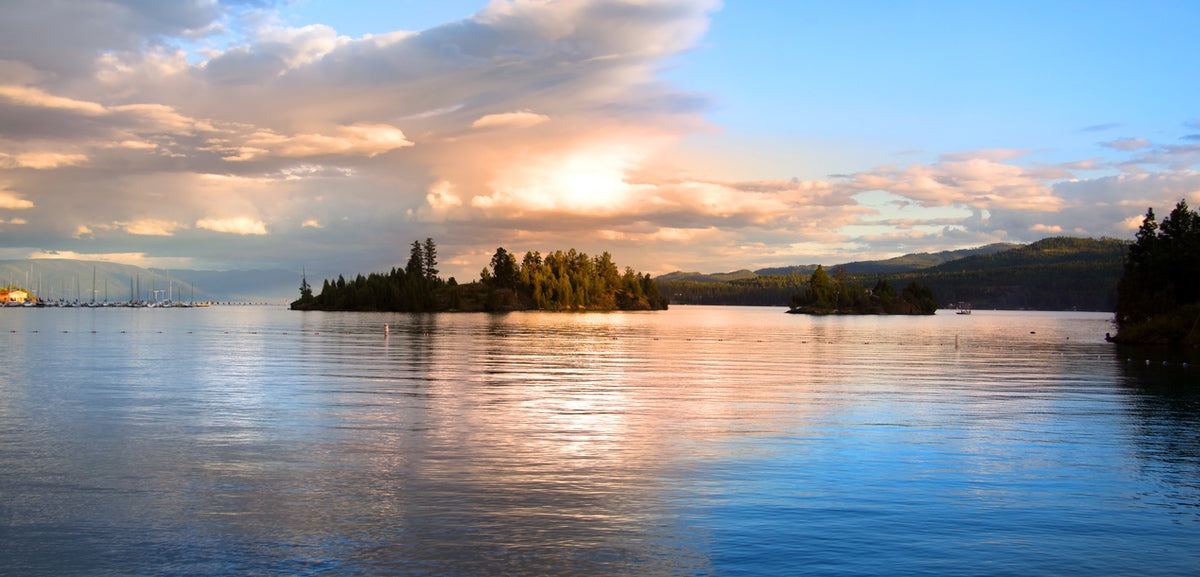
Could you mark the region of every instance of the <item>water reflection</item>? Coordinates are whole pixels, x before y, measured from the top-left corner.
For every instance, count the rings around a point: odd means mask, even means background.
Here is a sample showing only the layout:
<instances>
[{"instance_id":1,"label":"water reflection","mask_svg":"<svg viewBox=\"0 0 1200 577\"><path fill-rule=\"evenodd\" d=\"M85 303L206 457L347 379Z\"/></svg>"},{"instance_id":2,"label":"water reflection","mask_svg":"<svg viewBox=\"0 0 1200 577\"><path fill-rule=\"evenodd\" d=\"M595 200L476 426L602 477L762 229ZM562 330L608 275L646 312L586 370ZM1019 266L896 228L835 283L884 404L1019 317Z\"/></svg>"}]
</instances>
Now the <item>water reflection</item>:
<instances>
[{"instance_id":1,"label":"water reflection","mask_svg":"<svg viewBox=\"0 0 1200 577\"><path fill-rule=\"evenodd\" d=\"M543 575L868 574L885 567L898 573L1184 574L1200 566L1193 544L1200 539L1197 397L1186 369L1125 363L1103 339L1108 321L1094 315L977 312L969 318L797 317L766 309L683 307L659 314L356 315L220 308L168 318L113 311L111 317L24 316L2 343L56 354L19 354L0 367L0 564L21 575L146 574L536 574ZM1148 550L1156 551L1152 567L1139 561ZM96 336L74 328L99 326Z\"/></svg>"},{"instance_id":2,"label":"water reflection","mask_svg":"<svg viewBox=\"0 0 1200 577\"><path fill-rule=\"evenodd\" d=\"M1125 392L1127 396L1130 415L1130 434L1141 465L1137 474L1155 481L1156 490L1139 492L1135 497L1140 501L1175 510L1182 520L1194 520L1200 513L1200 431L1200 378L1196 373L1195 355L1189 352L1158 349L1123 348L1119 351ZM1158 358L1170 359L1164 365Z\"/></svg>"}]
</instances>

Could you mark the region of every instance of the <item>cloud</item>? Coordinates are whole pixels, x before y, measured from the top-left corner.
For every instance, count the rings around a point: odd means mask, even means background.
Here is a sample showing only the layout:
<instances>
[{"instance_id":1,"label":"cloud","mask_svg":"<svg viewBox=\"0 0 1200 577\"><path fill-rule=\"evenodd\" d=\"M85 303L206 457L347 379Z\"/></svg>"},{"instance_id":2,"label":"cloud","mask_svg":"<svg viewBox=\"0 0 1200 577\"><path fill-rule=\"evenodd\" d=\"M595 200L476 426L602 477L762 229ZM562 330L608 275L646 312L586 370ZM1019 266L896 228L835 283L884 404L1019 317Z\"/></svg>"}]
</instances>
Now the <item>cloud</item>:
<instances>
[{"instance_id":1,"label":"cloud","mask_svg":"<svg viewBox=\"0 0 1200 577\"><path fill-rule=\"evenodd\" d=\"M29 168L37 170L41 170L85 164L88 160L87 155L81 154L50 152L27 152L14 155L0 153L0 168Z\"/></svg>"},{"instance_id":2,"label":"cloud","mask_svg":"<svg viewBox=\"0 0 1200 577\"><path fill-rule=\"evenodd\" d=\"M847 186L858 191L882 190L927 206L962 205L982 209L1002 209L1047 212L1059 211L1065 204L1062 198L1056 196L1049 182L1054 179L1067 178L1072 175L1065 170L1050 168L1028 168L999 160L1010 160L1020 156L1012 152L986 151L982 153L963 153L943 156L942 160L928 165L912 165L905 167L883 167L870 171L856 174Z\"/></svg>"},{"instance_id":3,"label":"cloud","mask_svg":"<svg viewBox=\"0 0 1200 577\"><path fill-rule=\"evenodd\" d=\"M182 226L179 223L171 221L152 219L141 219L130 222L117 224L126 232L133 235L150 236L172 236L176 230Z\"/></svg>"},{"instance_id":4,"label":"cloud","mask_svg":"<svg viewBox=\"0 0 1200 577\"><path fill-rule=\"evenodd\" d=\"M87 253L65 250L55 250L51 251L39 250L27 254L24 258L43 260L65 259L74 260L94 260L111 262L148 268L160 268L164 269L179 268L188 268L192 265L192 261L185 257L154 257L142 252L109 252Z\"/></svg>"},{"instance_id":5,"label":"cloud","mask_svg":"<svg viewBox=\"0 0 1200 577\"><path fill-rule=\"evenodd\" d=\"M1140 138L1129 138L1127 137L1105 142L1101 142L1100 145L1109 148L1122 151L1130 151L1148 148L1152 145L1148 140Z\"/></svg>"},{"instance_id":6,"label":"cloud","mask_svg":"<svg viewBox=\"0 0 1200 577\"><path fill-rule=\"evenodd\" d=\"M301 158L323 156L349 155L373 157L400 148L412 146L412 142L408 141L401 130L387 125L359 125L337 127L332 134L301 134L286 136L267 130L260 130L244 140L236 150L237 154L224 157L230 161L245 161L270 156L289 158Z\"/></svg>"},{"instance_id":7,"label":"cloud","mask_svg":"<svg viewBox=\"0 0 1200 577\"><path fill-rule=\"evenodd\" d=\"M455 190L454 184L446 180L441 180L431 186L426 197L426 202L432 210L434 215L445 215L463 206L463 200Z\"/></svg>"},{"instance_id":8,"label":"cloud","mask_svg":"<svg viewBox=\"0 0 1200 577\"><path fill-rule=\"evenodd\" d=\"M1099 124L1085 127L1079 130L1082 132L1103 132L1123 127L1125 125L1118 123L1106 123L1104 124Z\"/></svg>"},{"instance_id":9,"label":"cloud","mask_svg":"<svg viewBox=\"0 0 1200 577\"><path fill-rule=\"evenodd\" d=\"M6 85L8 86L0 86L0 97L15 105L30 108L40 108L66 111L88 115L99 115L105 112L105 107L98 103L53 95L35 87Z\"/></svg>"},{"instance_id":10,"label":"cloud","mask_svg":"<svg viewBox=\"0 0 1200 577\"><path fill-rule=\"evenodd\" d=\"M0 209L11 210L20 210L31 209L35 206L33 202L19 197L9 192L0 189Z\"/></svg>"},{"instance_id":11,"label":"cloud","mask_svg":"<svg viewBox=\"0 0 1200 577\"><path fill-rule=\"evenodd\" d=\"M944 248L1077 230L1122 236L1126 219L1200 191L1195 169L1200 150L1188 135L1166 147L1127 137L1106 142L1099 157L1093 140L1066 126L1094 157L1016 147L904 155L902 165L874 159L828 168L845 176L803 179L721 175L686 156L694 135L719 135L708 122L720 99L675 85L667 72L691 50L708 50L701 40L721 2L714 0L496 1L478 14L426 30L351 38L327 26L290 27L271 1L78 0L72 3L19 2L5 8L0 41L0 210L19 210L25 226L0 228L0 251L32 246L69 250L85 241L96 254L189 255L195 261L241 267L324 266L336 273L384 269L407 257L396 250L416 238L435 237L446 260L474 275L499 243L514 251L564 248L629 254L619 262L658 271L670 266L776 265ZM1114 134L1122 125L1097 123L1081 132ZM924 143L900 142L895 148L925 147ZM772 173L795 173L784 164Z\"/></svg>"},{"instance_id":12,"label":"cloud","mask_svg":"<svg viewBox=\"0 0 1200 577\"><path fill-rule=\"evenodd\" d=\"M559 219L556 228L581 219L663 218L665 228L706 219L684 188L658 175L639 174L656 163L655 155L682 135L705 126L702 100L659 79L663 61L695 46L719 2L670 0L624 4L596 1L494 5L479 15L427 30L349 39L324 26L290 28L268 15L249 28L237 20L238 7L200 0L134 9L126 3L81 1L75 9L89 14L72 21L59 8L29 4L11 7L0 30L0 59L7 81L0 95L0 138L4 181L34 208L32 216L48 245L85 238L108 243L113 231L155 233L153 251L191 251L215 260L252 251L233 250L239 233L200 243L165 223L195 223L195 229L252 232L263 259L293 258L300 245L287 235L312 226L289 227L272 223L320 223L343 244L306 248L333 262L346 262L341 246L355 246L355 253L384 259L412 228L436 237L435 224L467 245L502 241L531 219ZM721 222L762 221L769 198L731 201L738 193L729 189ZM41 22L44 37L16 46L15 22ZM253 222L227 222L209 213L215 205L234 215L257 215ZM205 52L182 53L180 39L213 47ZM539 175L573 189L563 200ZM530 128L517 143L506 131ZM15 170L40 165L41 177ZM157 23L143 19L154 10L162 11ZM103 203L76 201L83 198L105 198ZM83 19L97 31L76 26ZM33 156L46 150L62 156Z\"/></svg>"},{"instance_id":13,"label":"cloud","mask_svg":"<svg viewBox=\"0 0 1200 577\"><path fill-rule=\"evenodd\" d=\"M486 115L474 121L471 126L478 129L489 128L526 128L540 124L549 120L548 116L527 111L514 112Z\"/></svg>"},{"instance_id":14,"label":"cloud","mask_svg":"<svg viewBox=\"0 0 1200 577\"><path fill-rule=\"evenodd\" d=\"M1145 216L1131 216L1121 222L1121 227L1127 231L1135 231L1139 229L1144 221Z\"/></svg>"},{"instance_id":15,"label":"cloud","mask_svg":"<svg viewBox=\"0 0 1200 577\"><path fill-rule=\"evenodd\" d=\"M241 235L267 235L267 230L265 224L259 220L248 217L233 217L229 218L206 218L198 220L195 224L196 228L217 232Z\"/></svg>"},{"instance_id":16,"label":"cloud","mask_svg":"<svg viewBox=\"0 0 1200 577\"><path fill-rule=\"evenodd\" d=\"M28 63L36 69L63 76L84 74L99 53L134 51L163 37L179 36L196 37L215 32L221 21L236 3L223 3L210 0L181 0L174 2L146 2L142 0L82 0L70 3L32 2L6 7L5 18L0 21L0 51L8 58Z\"/></svg>"}]
</instances>

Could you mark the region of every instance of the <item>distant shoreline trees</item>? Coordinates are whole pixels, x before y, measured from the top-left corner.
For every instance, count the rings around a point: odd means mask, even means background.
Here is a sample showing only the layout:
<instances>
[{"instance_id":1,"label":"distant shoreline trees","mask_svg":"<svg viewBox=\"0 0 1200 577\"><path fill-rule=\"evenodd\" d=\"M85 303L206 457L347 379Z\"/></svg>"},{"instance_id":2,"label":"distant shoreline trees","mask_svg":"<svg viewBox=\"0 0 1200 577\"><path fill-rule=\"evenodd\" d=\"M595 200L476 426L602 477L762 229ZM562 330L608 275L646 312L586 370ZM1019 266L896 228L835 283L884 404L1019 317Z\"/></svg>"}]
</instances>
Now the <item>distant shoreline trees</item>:
<instances>
[{"instance_id":1,"label":"distant shoreline trees","mask_svg":"<svg viewBox=\"0 0 1200 577\"><path fill-rule=\"evenodd\" d=\"M325 280L319 294L314 295L306 277L302 279L301 298L291 303L292 310L428 312L457 311L506 311L529 310L567 311L662 310L667 308L667 301L649 274L641 274L628 267L621 273L607 252L594 258L575 250L552 252L543 257L540 252L527 252L520 262L504 248L498 248L478 281L459 285L454 278L443 281L437 274L436 245L430 237L424 243L413 241L407 265L402 269L394 268L387 273L374 273L348 280L339 275L336 281Z\"/></svg>"},{"instance_id":2,"label":"distant shoreline trees","mask_svg":"<svg viewBox=\"0 0 1200 577\"><path fill-rule=\"evenodd\" d=\"M1148 210L1125 259L1124 272L1119 283L1115 320L1118 332L1113 341L1126 344L1146 344L1200 346L1200 213L1190 210L1185 200L1180 200L1172 212L1159 224L1152 208Z\"/></svg>"},{"instance_id":3,"label":"distant shoreline trees","mask_svg":"<svg viewBox=\"0 0 1200 577\"><path fill-rule=\"evenodd\" d=\"M818 266L809 279L807 291L793 295L789 304L789 314L876 314L933 315L939 307L929 288L912 280L899 295L886 279L879 279L872 290L868 290L859 283L850 281L842 268L837 267L833 276L825 272L822 266Z\"/></svg>"}]
</instances>

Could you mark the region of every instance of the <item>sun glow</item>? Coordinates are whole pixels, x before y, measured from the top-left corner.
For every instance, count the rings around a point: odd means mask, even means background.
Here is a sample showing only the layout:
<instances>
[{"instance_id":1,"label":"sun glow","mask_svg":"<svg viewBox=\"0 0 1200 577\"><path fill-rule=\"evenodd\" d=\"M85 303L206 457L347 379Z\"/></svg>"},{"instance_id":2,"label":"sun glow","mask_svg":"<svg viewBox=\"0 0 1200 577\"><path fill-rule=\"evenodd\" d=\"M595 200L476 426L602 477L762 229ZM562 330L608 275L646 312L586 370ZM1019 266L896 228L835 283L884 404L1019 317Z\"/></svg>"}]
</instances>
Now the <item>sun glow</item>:
<instances>
[{"instance_id":1,"label":"sun glow","mask_svg":"<svg viewBox=\"0 0 1200 577\"><path fill-rule=\"evenodd\" d=\"M639 151L619 146L610 145L581 148L564 155L545 155L536 158L512 162L491 181L492 195L473 198L473 205L483 208L501 208L534 211L551 211L595 215L613 214L626 208L632 200L637 187L627 182L626 176L643 156Z\"/></svg>"}]
</instances>

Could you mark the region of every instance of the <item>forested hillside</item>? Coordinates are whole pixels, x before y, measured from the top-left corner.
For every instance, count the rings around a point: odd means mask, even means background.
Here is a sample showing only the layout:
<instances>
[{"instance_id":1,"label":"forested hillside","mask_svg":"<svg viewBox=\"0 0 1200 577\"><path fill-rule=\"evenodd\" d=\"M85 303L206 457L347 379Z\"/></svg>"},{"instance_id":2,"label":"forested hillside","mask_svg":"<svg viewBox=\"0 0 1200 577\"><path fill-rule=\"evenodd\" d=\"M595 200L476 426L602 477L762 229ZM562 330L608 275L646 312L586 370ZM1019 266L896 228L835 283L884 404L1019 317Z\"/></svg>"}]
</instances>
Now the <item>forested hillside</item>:
<instances>
[{"instance_id":1,"label":"forested hillside","mask_svg":"<svg viewBox=\"0 0 1200 577\"><path fill-rule=\"evenodd\" d=\"M1127 242L1114 239L1091 239L1056 237L995 254L972 256L919 271L895 275L896 281L914 280L928 286L942 303L966 302L977 308L1013 309L1114 311Z\"/></svg>"},{"instance_id":2,"label":"forested hillside","mask_svg":"<svg viewBox=\"0 0 1200 577\"><path fill-rule=\"evenodd\" d=\"M1121 276L1127 242L1122 240L1055 237L1007 250L975 254L919 270L904 272L866 272L852 273L845 267L830 267L830 274L843 276L847 281L870 287L882 279L902 288L913 280L928 287L942 307L965 301L976 308L1114 311L1117 283ZM766 275L726 282L671 281L659 279L662 290L672 303L787 306L792 296L807 291L808 276L804 274Z\"/></svg>"}]
</instances>

